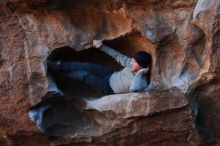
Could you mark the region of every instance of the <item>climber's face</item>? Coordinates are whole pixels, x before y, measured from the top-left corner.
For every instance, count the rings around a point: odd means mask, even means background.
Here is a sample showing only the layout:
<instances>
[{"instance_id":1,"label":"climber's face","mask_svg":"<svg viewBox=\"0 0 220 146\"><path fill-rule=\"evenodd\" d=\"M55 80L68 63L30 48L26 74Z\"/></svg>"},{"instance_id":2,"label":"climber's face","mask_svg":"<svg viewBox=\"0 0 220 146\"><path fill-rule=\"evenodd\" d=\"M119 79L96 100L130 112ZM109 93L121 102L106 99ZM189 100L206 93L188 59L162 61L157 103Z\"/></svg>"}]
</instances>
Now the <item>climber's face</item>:
<instances>
[{"instance_id":1,"label":"climber's face","mask_svg":"<svg viewBox=\"0 0 220 146\"><path fill-rule=\"evenodd\" d=\"M132 72L137 72L139 70L143 68L132 58L131 63L130 61L131 69Z\"/></svg>"}]
</instances>

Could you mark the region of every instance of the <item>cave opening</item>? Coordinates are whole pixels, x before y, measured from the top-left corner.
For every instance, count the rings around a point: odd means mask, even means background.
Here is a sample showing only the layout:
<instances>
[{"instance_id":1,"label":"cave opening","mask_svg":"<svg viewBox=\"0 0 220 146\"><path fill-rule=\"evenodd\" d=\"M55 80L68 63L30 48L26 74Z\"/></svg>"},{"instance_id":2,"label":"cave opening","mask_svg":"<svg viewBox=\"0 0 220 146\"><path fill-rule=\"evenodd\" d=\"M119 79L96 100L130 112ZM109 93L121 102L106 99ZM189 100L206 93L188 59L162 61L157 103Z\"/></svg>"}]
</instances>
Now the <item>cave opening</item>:
<instances>
[{"instance_id":1,"label":"cave opening","mask_svg":"<svg viewBox=\"0 0 220 146\"><path fill-rule=\"evenodd\" d=\"M48 56L47 60L57 62L57 61L66 62L85 62L92 63L112 68L114 71L118 71L124 68L111 57L105 53L96 48L93 48L93 47L79 51L74 50L74 49L67 46L64 47L54 49L50 55ZM48 66L48 73L51 77L52 81L58 87L63 94L65 94L65 97L72 97L76 98L78 97L82 98L83 97L87 99L88 98L95 98L104 96L105 94L97 92L94 88L86 84L79 80L74 79L67 77L60 72L52 71ZM141 33L137 32L133 32L123 36L110 40L103 41L104 44L130 57L135 53L139 51L143 50L150 53L151 54L153 59L155 58L155 49L153 45L147 41Z\"/></svg>"},{"instance_id":2,"label":"cave opening","mask_svg":"<svg viewBox=\"0 0 220 146\"><path fill-rule=\"evenodd\" d=\"M98 93L95 89L79 80L69 78L62 74L61 72L52 70L47 66L49 86L53 86L48 88L48 93L43 97L40 103L32 107L28 110L28 114L31 119L35 122L39 129L40 129L48 135L52 136L71 137L77 134L82 135L95 135L101 131L102 125L99 125L99 122L88 114L89 113L85 110L87 105L86 105L88 100L96 101L96 99L105 96L105 94ZM106 66L110 67L114 70L117 71L122 69L122 66L116 62L113 58L96 48L85 49L81 51L77 51L72 48L67 46L63 47L54 49L51 53L47 58L47 60L54 61L63 61L61 62L72 61L89 62ZM146 41L146 39L139 33L131 33L112 40L108 40L103 42L104 44L113 48L121 53L131 57L135 52L142 50L146 51L151 53L154 59L155 54L152 54L154 50L153 45ZM56 87L62 94L47 94ZM115 98L117 98L118 94L114 94Z\"/></svg>"},{"instance_id":3,"label":"cave opening","mask_svg":"<svg viewBox=\"0 0 220 146\"><path fill-rule=\"evenodd\" d=\"M109 56L98 49L92 48L80 51L76 51L73 49L69 47L61 47L63 48L59 48L55 49L47 59L54 62L60 61L63 62L87 62L105 66L110 67L114 70L116 71L121 69L122 67L117 63ZM97 98L105 95L105 94L97 92L94 88L83 82L82 81L65 76L62 72L57 71L53 71L52 69L48 67L48 74L53 77L52 78L55 82L55 83L64 96L68 98L73 98L71 97L78 98Z\"/></svg>"}]
</instances>

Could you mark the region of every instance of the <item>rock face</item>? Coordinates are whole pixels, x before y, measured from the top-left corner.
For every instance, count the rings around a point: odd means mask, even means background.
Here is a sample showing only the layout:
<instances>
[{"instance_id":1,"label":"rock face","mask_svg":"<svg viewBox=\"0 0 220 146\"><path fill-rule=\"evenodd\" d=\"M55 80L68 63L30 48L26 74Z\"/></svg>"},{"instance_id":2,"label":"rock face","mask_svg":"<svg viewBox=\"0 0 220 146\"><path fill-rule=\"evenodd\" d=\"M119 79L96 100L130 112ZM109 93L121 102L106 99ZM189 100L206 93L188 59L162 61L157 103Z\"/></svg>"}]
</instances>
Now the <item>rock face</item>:
<instances>
[{"instance_id":1,"label":"rock face","mask_svg":"<svg viewBox=\"0 0 220 146\"><path fill-rule=\"evenodd\" d=\"M218 125L220 119L218 115L220 111L219 102L219 72L220 68L219 53L219 13L220 0L191 0L187 1L173 0L160 1L156 0L93 0L77 0L73 1L67 0L7 0L0 2L0 101L0 142L4 145L86 145L90 146L99 145L203 145L218 145L220 141L220 129ZM62 60L69 61L77 60L93 62L112 67L117 70L122 68L113 59L96 49L92 48L91 44L94 39L102 40L106 44L129 56L139 50L150 52L154 60L151 72L151 83L146 93L132 93L109 95L108 96L96 93L92 88L76 80L71 80L58 73L50 73L46 64L46 60ZM61 94L55 95L51 94L54 89L59 89Z\"/></svg>"}]
</instances>

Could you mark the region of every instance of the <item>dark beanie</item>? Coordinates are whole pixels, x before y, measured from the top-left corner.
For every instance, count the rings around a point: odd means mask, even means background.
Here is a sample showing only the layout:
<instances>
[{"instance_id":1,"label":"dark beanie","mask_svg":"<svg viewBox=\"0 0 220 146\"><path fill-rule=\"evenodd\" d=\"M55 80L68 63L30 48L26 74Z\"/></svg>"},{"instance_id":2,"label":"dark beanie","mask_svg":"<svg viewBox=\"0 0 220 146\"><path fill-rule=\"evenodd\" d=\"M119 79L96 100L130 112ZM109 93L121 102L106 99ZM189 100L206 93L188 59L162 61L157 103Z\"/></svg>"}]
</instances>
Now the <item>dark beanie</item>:
<instances>
[{"instance_id":1,"label":"dark beanie","mask_svg":"<svg viewBox=\"0 0 220 146\"><path fill-rule=\"evenodd\" d=\"M150 65L151 61L151 55L149 53L142 51L140 51L138 52L133 55L133 59L143 68L146 68Z\"/></svg>"}]
</instances>

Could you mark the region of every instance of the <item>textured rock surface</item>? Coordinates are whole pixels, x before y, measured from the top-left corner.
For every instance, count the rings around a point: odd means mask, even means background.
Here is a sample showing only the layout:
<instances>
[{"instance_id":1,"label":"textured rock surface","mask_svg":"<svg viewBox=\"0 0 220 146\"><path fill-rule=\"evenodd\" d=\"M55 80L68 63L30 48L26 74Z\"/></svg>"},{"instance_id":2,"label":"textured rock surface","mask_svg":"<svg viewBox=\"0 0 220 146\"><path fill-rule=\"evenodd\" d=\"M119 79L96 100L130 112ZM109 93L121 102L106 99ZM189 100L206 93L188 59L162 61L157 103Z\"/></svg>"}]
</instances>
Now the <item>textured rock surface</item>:
<instances>
[{"instance_id":1,"label":"textured rock surface","mask_svg":"<svg viewBox=\"0 0 220 146\"><path fill-rule=\"evenodd\" d=\"M7 0L0 2L0 120L0 142L4 145L59 145L63 144L72 145L185 145L219 144L219 90L219 71L220 67L219 54L219 12L220 0L192 0L186 1L174 0L166 0L162 1L156 0L105 0L101 1L79 0L72 1L68 0ZM138 50L144 50L150 52L153 57L153 63L151 85L147 93L133 93L105 96L99 99L90 99L101 95L94 95L92 89L75 81L70 83L58 74L53 76L57 78L50 81L45 63L49 55L53 59L60 59L69 60L80 59L109 65L116 68L121 68L114 62L90 46L93 39L101 39L107 44L126 54L131 55ZM75 93L75 95L48 97L49 85L53 82L66 93ZM28 117L27 111L30 107L34 111L41 110L42 116L37 124L31 121ZM77 59L76 51L82 51L87 49L92 51L88 53L82 53ZM74 84L80 85L79 89L74 89ZM81 92L86 87L85 97Z\"/></svg>"},{"instance_id":2,"label":"textured rock surface","mask_svg":"<svg viewBox=\"0 0 220 146\"><path fill-rule=\"evenodd\" d=\"M219 104L219 87L220 81L219 74L211 72L204 74L201 79L197 82L193 84L191 90L189 91L192 101L191 103L195 110L193 112L194 114L198 114L197 119L197 127L199 132L201 133L203 141L207 144L218 144L220 135L219 134L219 129L220 131L218 124L220 119L219 114L218 115L220 109ZM197 108L194 107L199 107Z\"/></svg>"}]
</instances>

